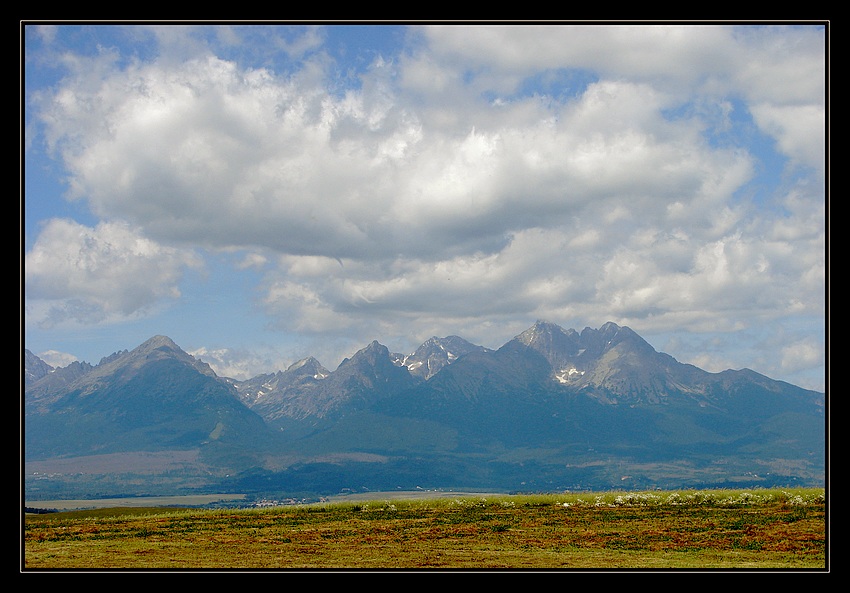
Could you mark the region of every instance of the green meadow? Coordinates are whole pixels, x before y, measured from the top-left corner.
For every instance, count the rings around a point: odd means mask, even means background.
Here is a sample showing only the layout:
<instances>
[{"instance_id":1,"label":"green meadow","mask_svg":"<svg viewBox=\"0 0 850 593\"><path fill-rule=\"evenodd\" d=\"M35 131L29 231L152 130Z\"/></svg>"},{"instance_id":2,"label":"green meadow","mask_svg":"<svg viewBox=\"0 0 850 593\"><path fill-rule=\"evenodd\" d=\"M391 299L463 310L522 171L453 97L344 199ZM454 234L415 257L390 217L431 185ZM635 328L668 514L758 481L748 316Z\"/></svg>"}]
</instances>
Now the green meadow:
<instances>
[{"instance_id":1,"label":"green meadow","mask_svg":"<svg viewBox=\"0 0 850 593\"><path fill-rule=\"evenodd\" d=\"M824 489L789 489L785 490L724 490L449 496L430 498L379 498L263 508L211 509L160 507L120 507L24 515L21 568L25 572L64 570L185 570L189 569L434 570L518 569L735 570L787 569L806 571L828 570L827 515Z\"/></svg>"}]
</instances>

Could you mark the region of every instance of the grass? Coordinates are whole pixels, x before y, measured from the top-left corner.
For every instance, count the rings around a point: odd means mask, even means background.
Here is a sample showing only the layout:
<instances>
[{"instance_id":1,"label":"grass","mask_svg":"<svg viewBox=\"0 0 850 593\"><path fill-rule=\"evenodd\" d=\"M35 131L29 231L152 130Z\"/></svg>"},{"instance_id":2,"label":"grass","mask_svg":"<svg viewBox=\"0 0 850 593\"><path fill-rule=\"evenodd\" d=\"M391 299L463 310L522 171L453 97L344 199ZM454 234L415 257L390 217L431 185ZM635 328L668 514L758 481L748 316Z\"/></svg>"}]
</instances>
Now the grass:
<instances>
[{"instance_id":1,"label":"grass","mask_svg":"<svg viewBox=\"0 0 850 593\"><path fill-rule=\"evenodd\" d=\"M795 488L790 490L656 492L583 494L505 495L412 500L375 500L255 509L208 510L156 508L104 509L25 516L22 569L152 569L372 569L769 569L826 570L827 564L825 491Z\"/></svg>"}]
</instances>

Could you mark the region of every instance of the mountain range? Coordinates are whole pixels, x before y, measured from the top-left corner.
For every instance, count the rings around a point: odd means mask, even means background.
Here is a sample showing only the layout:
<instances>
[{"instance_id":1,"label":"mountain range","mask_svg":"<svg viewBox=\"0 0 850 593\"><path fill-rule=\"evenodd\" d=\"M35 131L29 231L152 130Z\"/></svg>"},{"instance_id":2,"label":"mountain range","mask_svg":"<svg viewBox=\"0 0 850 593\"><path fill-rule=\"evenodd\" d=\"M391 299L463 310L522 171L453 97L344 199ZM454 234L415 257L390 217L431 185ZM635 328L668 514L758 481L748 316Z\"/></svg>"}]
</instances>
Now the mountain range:
<instances>
[{"instance_id":1,"label":"mountain range","mask_svg":"<svg viewBox=\"0 0 850 593\"><path fill-rule=\"evenodd\" d=\"M207 364L186 353L166 336L155 336L134 349L114 353L94 365L79 362L60 368L51 367L27 350L23 353L25 491L28 499L234 491L259 496L314 496L364 490L429 489L536 491L720 487L822 486L826 478L826 393L807 390L745 369L711 373L658 352L630 328L611 323L577 332L541 320L496 350L478 346L456 336L432 337L411 354L393 353L375 340L330 371L311 356L283 370L242 381L218 376Z\"/></svg>"}]
</instances>

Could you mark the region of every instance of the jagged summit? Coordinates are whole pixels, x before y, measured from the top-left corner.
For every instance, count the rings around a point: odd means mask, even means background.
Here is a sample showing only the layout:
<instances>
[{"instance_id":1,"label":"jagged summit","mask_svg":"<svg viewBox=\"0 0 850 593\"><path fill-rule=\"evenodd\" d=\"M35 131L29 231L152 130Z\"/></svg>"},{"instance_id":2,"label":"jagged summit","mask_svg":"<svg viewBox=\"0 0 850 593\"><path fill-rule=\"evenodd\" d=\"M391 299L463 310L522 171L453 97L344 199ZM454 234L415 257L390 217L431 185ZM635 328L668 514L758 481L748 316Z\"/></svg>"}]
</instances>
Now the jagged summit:
<instances>
[{"instance_id":1,"label":"jagged summit","mask_svg":"<svg viewBox=\"0 0 850 593\"><path fill-rule=\"evenodd\" d=\"M660 353L630 328L608 321L597 330L586 326L580 334L573 329L566 330L551 322L539 321L504 346L505 349L527 348L542 355L552 367L552 379L563 385L578 389L593 389L606 394L600 396L612 401L625 397L631 399L661 401L666 393L683 391L706 394L712 381L708 373L690 365L682 365L666 354Z\"/></svg>"},{"instance_id":2,"label":"jagged summit","mask_svg":"<svg viewBox=\"0 0 850 593\"><path fill-rule=\"evenodd\" d=\"M57 370L31 386L25 393L28 454L93 455L131 451L156 451L174 448L205 449L210 445L242 448L268 429L261 417L238 401L234 387L216 376L210 367L185 352L166 336L155 336L132 350L116 353L95 366L77 362Z\"/></svg>"},{"instance_id":3,"label":"jagged summit","mask_svg":"<svg viewBox=\"0 0 850 593\"><path fill-rule=\"evenodd\" d=\"M322 379L328 376L329 372L317 359L311 356L309 356L292 364L286 369L286 373L292 373L299 372L313 376L316 379Z\"/></svg>"},{"instance_id":4,"label":"jagged summit","mask_svg":"<svg viewBox=\"0 0 850 593\"><path fill-rule=\"evenodd\" d=\"M340 364L337 370L339 371L347 367L355 366L364 364L369 365L377 364L383 361L384 359L389 360L389 351L387 347L373 339L368 345L354 353L350 358L345 358Z\"/></svg>"},{"instance_id":5,"label":"jagged summit","mask_svg":"<svg viewBox=\"0 0 850 593\"><path fill-rule=\"evenodd\" d=\"M111 373L117 368L123 367L138 369L155 360L163 360L174 358L193 367L199 372L210 377L217 377L209 364L198 359L187 353L170 338L164 335L157 335L147 340L131 351L123 350L103 359L93 370L94 376Z\"/></svg>"},{"instance_id":6,"label":"jagged summit","mask_svg":"<svg viewBox=\"0 0 850 593\"><path fill-rule=\"evenodd\" d=\"M52 366L47 364L40 358L27 349L24 349L24 381L27 386L47 375L54 370Z\"/></svg>"},{"instance_id":7,"label":"jagged summit","mask_svg":"<svg viewBox=\"0 0 850 593\"><path fill-rule=\"evenodd\" d=\"M412 375L426 380L437 374L440 370L453 363L461 357L475 351L483 352L489 350L483 347L475 345L458 336L452 335L442 338L434 336L430 338L417 348L415 352L409 355L393 354L393 360L397 365L406 367Z\"/></svg>"},{"instance_id":8,"label":"jagged summit","mask_svg":"<svg viewBox=\"0 0 850 593\"><path fill-rule=\"evenodd\" d=\"M574 356L581 348L578 334L572 329L566 330L555 324L538 320L534 325L517 336L514 340L541 353L553 364L559 364L564 357Z\"/></svg>"},{"instance_id":9,"label":"jagged summit","mask_svg":"<svg viewBox=\"0 0 850 593\"><path fill-rule=\"evenodd\" d=\"M148 351L163 348L174 350L181 350L170 337L163 335L155 335L143 343L134 350L139 352Z\"/></svg>"}]
</instances>

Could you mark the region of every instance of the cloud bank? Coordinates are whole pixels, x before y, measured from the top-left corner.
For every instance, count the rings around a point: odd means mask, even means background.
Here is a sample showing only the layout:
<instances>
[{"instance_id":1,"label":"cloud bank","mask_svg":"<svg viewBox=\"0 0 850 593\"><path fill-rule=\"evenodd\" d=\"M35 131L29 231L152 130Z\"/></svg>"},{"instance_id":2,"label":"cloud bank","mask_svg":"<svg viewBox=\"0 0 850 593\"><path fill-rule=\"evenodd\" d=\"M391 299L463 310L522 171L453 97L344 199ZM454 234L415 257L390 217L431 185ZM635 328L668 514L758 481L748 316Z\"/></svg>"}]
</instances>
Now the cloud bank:
<instances>
[{"instance_id":1,"label":"cloud bank","mask_svg":"<svg viewBox=\"0 0 850 593\"><path fill-rule=\"evenodd\" d=\"M397 53L375 55L354 74L344 72L321 28L290 32L277 51L291 57L281 66L227 53L255 31L236 27L190 32L177 44L170 28L135 31L155 40L159 53L146 59L108 47L93 55L61 53L65 74L58 84L33 96L31 106L46 148L67 171L68 200L82 202L100 222L91 227L60 218L46 221L26 259L27 322L44 326L67 321L87 325L148 314L180 298L180 283L188 270L202 268L206 253L236 252L263 274L258 301L273 328L319 335L345 335L357 340L404 337L412 343L450 332L495 347L539 318L581 328L614 320L646 335L682 331L705 335L780 326L792 342L760 372L796 371L824 364L820 340L825 312L825 32L815 27L627 26L424 26L411 28ZM773 161L765 163L752 144L770 146ZM706 368L718 371L735 362L720 359Z\"/></svg>"}]
</instances>

